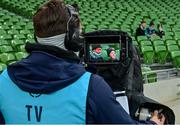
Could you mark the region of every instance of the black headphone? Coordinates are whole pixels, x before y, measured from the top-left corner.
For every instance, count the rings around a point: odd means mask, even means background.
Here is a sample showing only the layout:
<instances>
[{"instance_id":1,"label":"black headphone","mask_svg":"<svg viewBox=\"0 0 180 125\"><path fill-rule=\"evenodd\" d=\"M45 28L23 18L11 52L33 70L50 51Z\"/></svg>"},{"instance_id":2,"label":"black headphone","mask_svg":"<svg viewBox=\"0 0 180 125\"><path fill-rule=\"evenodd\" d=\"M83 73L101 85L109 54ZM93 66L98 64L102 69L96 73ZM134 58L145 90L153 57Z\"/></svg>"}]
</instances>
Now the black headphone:
<instances>
[{"instance_id":1,"label":"black headphone","mask_svg":"<svg viewBox=\"0 0 180 125\"><path fill-rule=\"evenodd\" d=\"M79 19L78 15L79 15L76 9L75 7L74 9L74 7L70 5L66 5L67 8L69 13L70 17L67 23L67 30L64 43L66 49L67 49L71 51L77 52L80 51L81 47L82 49L82 40L84 39L80 38L80 27L74 27L70 25L72 23L76 21L77 21L78 17Z\"/></svg>"}]
</instances>

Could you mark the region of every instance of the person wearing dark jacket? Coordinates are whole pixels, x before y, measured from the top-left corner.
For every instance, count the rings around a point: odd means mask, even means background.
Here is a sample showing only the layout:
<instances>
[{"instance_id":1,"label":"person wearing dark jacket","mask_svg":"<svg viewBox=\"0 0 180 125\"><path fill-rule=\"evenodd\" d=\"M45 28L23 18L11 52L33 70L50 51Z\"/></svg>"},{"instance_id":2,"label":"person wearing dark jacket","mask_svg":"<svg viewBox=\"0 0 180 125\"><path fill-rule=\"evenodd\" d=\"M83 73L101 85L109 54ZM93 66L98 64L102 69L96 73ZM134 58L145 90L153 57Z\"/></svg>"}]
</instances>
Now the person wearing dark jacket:
<instances>
[{"instance_id":1,"label":"person wearing dark jacket","mask_svg":"<svg viewBox=\"0 0 180 125\"><path fill-rule=\"evenodd\" d=\"M123 124L140 124L140 123L131 119L131 118L117 101L111 89L105 81L99 76L86 71L82 64L79 63L79 59L74 52L78 48L72 48L76 45L71 41L73 34L67 39L67 32L70 30L69 27L78 29L80 21L78 15L74 18L72 17L75 12L68 13L74 10L72 6L70 11L62 0L51 0L41 7L34 16L33 19L36 42L35 44L26 44L26 50L30 56L7 67L0 76L0 121L2 125L3 123L10 124L86 124L101 123L116 124L114 123ZM142 121L141 124L163 124L163 120L159 118L157 113L155 113L150 121ZM71 44L65 43L70 42Z\"/></svg>"},{"instance_id":2,"label":"person wearing dark jacket","mask_svg":"<svg viewBox=\"0 0 180 125\"><path fill-rule=\"evenodd\" d=\"M135 38L137 41L137 37L140 36L145 36L146 34L146 21L143 20L143 22L142 20L140 25L136 30Z\"/></svg>"},{"instance_id":3,"label":"person wearing dark jacket","mask_svg":"<svg viewBox=\"0 0 180 125\"><path fill-rule=\"evenodd\" d=\"M157 29L156 33L160 38L164 38L162 37L166 34L165 33L163 29L162 24L161 23L157 25Z\"/></svg>"}]
</instances>

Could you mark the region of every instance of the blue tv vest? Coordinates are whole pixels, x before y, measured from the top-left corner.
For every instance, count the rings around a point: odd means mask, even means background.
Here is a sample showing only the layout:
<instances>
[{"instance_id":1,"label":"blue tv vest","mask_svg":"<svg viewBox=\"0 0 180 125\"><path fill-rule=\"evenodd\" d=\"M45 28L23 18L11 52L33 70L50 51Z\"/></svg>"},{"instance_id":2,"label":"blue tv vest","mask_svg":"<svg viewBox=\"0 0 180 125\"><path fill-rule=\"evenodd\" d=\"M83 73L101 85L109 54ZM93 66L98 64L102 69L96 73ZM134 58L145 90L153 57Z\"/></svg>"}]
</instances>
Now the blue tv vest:
<instances>
[{"instance_id":1,"label":"blue tv vest","mask_svg":"<svg viewBox=\"0 0 180 125\"><path fill-rule=\"evenodd\" d=\"M86 122L86 101L89 83L90 77L91 74L88 72L84 73L79 79L72 84L60 90L50 94L33 94L23 91L14 83L10 79L6 69L0 76L0 110L2 113L5 119L6 124L29 124L27 123L33 124L37 123L38 124L85 124Z\"/></svg>"}]
</instances>

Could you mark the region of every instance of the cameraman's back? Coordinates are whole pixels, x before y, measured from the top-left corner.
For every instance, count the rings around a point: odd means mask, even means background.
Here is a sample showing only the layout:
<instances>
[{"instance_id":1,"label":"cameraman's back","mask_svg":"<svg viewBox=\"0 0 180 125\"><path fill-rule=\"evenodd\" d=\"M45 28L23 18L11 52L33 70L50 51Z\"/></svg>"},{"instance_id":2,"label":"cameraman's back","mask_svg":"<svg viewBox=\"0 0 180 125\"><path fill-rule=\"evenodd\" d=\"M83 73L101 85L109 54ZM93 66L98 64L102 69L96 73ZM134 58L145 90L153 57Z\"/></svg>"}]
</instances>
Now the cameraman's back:
<instances>
[{"instance_id":1,"label":"cameraman's back","mask_svg":"<svg viewBox=\"0 0 180 125\"><path fill-rule=\"evenodd\" d=\"M65 42L71 42L71 37L70 35L77 31L70 31L79 28L79 19L77 16L77 20L73 20L73 18L70 11L74 11L71 5L69 9L62 1L56 0L51 0L40 8L36 13L33 18L34 27L35 31L35 44L26 43L26 50L30 55L26 58L16 63L9 66L3 72L0 76L0 110L2 114L0 123L13 124L35 123L52 124L57 124L62 123L71 124L76 123L81 124L85 124L86 104L87 93L89 84L90 73L86 72L83 66L79 64L79 60L75 53L74 53L66 48L73 48L65 46ZM68 30L71 34L67 34Z\"/></svg>"}]
</instances>

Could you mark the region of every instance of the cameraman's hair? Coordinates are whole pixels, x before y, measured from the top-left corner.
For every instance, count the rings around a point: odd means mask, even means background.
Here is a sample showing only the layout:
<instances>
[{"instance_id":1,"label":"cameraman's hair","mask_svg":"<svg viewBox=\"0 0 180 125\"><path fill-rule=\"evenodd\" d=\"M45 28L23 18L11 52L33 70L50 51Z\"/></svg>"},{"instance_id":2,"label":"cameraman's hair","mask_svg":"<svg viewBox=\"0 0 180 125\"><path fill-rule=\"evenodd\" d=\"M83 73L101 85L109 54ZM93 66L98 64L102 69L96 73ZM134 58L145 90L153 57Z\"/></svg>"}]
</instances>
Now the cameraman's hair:
<instances>
[{"instance_id":1,"label":"cameraman's hair","mask_svg":"<svg viewBox=\"0 0 180 125\"><path fill-rule=\"evenodd\" d=\"M70 17L68 10L64 2L65 1L59 0L50 0L37 10L37 11L33 17L33 22L35 33L35 35L42 38L47 37L49 37L65 33L67 32L67 23ZM76 23L78 24L70 24L74 26L79 26L79 22Z\"/></svg>"}]
</instances>

